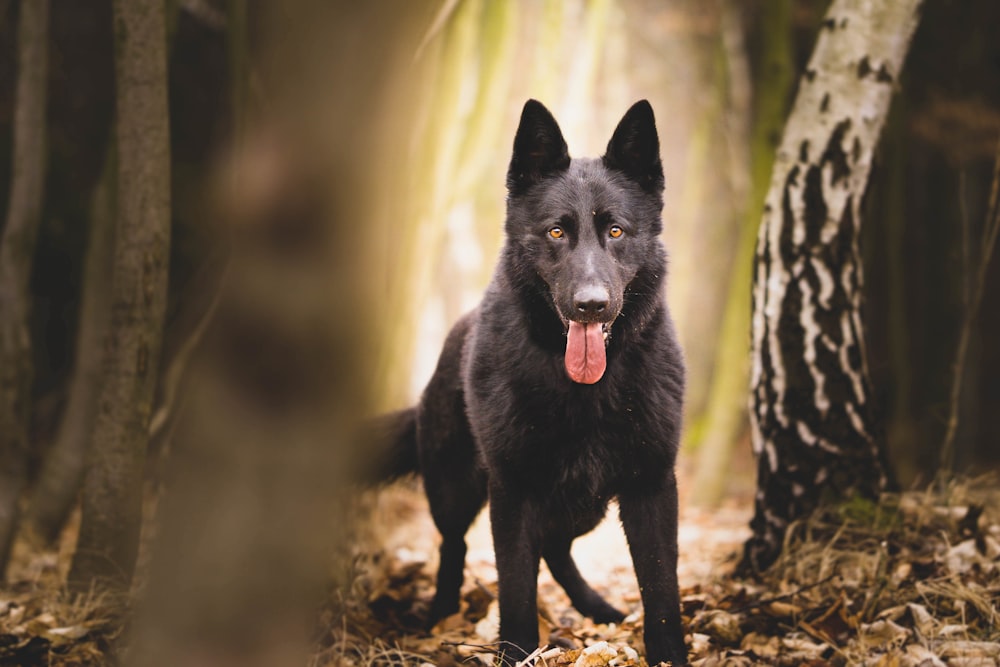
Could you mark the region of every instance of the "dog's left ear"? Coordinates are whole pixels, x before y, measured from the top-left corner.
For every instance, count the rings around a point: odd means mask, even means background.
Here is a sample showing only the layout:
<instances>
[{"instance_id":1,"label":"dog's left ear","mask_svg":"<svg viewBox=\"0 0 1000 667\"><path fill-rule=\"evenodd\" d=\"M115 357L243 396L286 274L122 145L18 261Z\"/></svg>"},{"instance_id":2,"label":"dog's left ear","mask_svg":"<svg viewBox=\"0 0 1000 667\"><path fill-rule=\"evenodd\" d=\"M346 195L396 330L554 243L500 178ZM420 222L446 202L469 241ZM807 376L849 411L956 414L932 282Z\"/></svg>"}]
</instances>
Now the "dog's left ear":
<instances>
[{"instance_id":1,"label":"dog's left ear","mask_svg":"<svg viewBox=\"0 0 1000 667\"><path fill-rule=\"evenodd\" d=\"M662 193L664 186L664 178L659 151L659 144L652 107L647 100L641 100L630 108L619 123L609 143L602 161L607 168L621 171L648 192Z\"/></svg>"}]
</instances>

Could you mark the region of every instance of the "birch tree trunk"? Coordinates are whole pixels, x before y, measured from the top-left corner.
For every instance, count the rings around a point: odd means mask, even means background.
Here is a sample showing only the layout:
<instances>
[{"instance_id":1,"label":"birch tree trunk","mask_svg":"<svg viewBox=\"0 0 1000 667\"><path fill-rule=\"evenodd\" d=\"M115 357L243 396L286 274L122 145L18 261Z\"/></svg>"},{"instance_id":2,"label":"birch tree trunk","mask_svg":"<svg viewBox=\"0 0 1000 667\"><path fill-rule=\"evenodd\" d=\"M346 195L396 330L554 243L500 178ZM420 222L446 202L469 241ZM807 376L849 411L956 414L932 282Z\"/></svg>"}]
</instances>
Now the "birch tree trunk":
<instances>
[{"instance_id":1,"label":"birch tree trunk","mask_svg":"<svg viewBox=\"0 0 1000 667\"><path fill-rule=\"evenodd\" d=\"M874 153L919 15L922 0L834 0L828 11L778 149L759 234L754 270L750 415L754 450L758 460L758 480L751 538L747 541L741 569L759 571L776 560L789 522L807 515L823 499L863 494L874 498L887 482L887 473L876 437L861 310L863 277L859 240L862 201Z\"/></svg>"},{"instance_id":2,"label":"birch tree trunk","mask_svg":"<svg viewBox=\"0 0 1000 667\"><path fill-rule=\"evenodd\" d=\"M29 282L41 217L46 161L45 133L49 7L48 0L21 2L18 30L18 72L13 125L12 174L6 221L0 241L0 580L4 576L18 522L18 501L25 484L28 443L28 427L33 376L29 322L30 303Z\"/></svg>"},{"instance_id":3,"label":"birch tree trunk","mask_svg":"<svg viewBox=\"0 0 1000 667\"><path fill-rule=\"evenodd\" d=\"M95 582L128 589L137 555L142 511L142 472L165 313L170 230L170 174L164 3L160 0L114 0L116 53L118 186L110 327L106 340L106 362L82 496L83 513L78 544L69 575L70 585L86 587Z\"/></svg>"}]
</instances>

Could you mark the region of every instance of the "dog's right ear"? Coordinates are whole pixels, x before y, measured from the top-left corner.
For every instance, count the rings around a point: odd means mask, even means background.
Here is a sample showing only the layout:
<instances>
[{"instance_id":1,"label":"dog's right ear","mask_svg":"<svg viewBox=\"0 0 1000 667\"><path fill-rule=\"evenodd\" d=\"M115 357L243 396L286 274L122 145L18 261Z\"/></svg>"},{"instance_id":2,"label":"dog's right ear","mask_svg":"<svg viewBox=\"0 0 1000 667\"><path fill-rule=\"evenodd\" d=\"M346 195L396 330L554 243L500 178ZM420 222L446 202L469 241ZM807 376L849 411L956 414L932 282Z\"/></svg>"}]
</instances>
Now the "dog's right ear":
<instances>
[{"instance_id":1,"label":"dog's right ear","mask_svg":"<svg viewBox=\"0 0 1000 667\"><path fill-rule=\"evenodd\" d=\"M513 195L522 193L545 176L568 168L570 161L565 140L556 121L550 112L539 102L530 98L524 105L514 142L513 152L507 175L507 189Z\"/></svg>"},{"instance_id":2,"label":"dog's right ear","mask_svg":"<svg viewBox=\"0 0 1000 667\"><path fill-rule=\"evenodd\" d=\"M603 161L606 167L622 172L635 181L647 192L661 194L664 187L664 177L659 151L659 142L652 108L648 101L642 100L633 105L626 113L617 127L608 145Z\"/></svg>"}]
</instances>

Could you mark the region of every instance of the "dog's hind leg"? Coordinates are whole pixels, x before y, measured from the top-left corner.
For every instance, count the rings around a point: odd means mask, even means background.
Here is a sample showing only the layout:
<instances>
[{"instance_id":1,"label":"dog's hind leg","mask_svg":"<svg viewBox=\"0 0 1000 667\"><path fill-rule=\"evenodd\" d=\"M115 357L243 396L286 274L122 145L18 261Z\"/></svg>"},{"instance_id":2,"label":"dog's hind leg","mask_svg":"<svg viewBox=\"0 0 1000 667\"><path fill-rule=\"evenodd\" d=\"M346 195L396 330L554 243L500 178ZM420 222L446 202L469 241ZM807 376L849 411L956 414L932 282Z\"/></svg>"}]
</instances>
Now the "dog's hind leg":
<instances>
[{"instance_id":1,"label":"dog's hind leg","mask_svg":"<svg viewBox=\"0 0 1000 667\"><path fill-rule=\"evenodd\" d=\"M436 583L436 589L428 617L428 628L459 610L460 591L464 577L464 566L467 549L465 534L484 504L486 497L485 477L473 474L473 479L460 480L452 478L438 485L434 479L425 480L432 515L442 538L439 550L440 559Z\"/></svg>"},{"instance_id":2,"label":"dog's hind leg","mask_svg":"<svg viewBox=\"0 0 1000 667\"><path fill-rule=\"evenodd\" d=\"M417 416L417 435L420 470L433 519L442 537L436 592L429 611L428 626L458 611L466 551L465 534L486 501L487 490L486 475L478 466L476 446L467 420L461 369L462 351L465 339L474 320L473 312L459 320L449 333L434 373L423 394Z\"/></svg>"},{"instance_id":3,"label":"dog's hind leg","mask_svg":"<svg viewBox=\"0 0 1000 667\"><path fill-rule=\"evenodd\" d=\"M571 541L561 539L558 543L546 546L543 552L544 559L553 577L567 593L574 607L582 614L591 618L598 623L618 623L624 619L624 614L604 600L602 596L592 589L579 572L570 552Z\"/></svg>"}]
</instances>

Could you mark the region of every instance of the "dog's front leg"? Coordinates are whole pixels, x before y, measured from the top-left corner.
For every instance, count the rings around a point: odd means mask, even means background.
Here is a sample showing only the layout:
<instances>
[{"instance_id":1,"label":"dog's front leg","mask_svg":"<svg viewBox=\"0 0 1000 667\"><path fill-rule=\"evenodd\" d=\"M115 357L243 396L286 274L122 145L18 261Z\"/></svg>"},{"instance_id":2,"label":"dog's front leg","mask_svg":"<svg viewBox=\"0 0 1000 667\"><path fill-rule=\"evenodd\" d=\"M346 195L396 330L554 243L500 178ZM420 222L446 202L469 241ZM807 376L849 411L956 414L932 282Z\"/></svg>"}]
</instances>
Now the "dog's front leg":
<instances>
[{"instance_id":1,"label":"dog's front leg","mask_svg":"<svg viewBox=\"0 0 1000 667\"><path fill-rule=\"evenodd\" d=\"M681 622L677 572L678 549L677 544L677 527L678 505L676 479L671 471L668 479L656 490L632 494L624 494L619 497L620 517L629 544L644 609L644 629L647 660L650 665L671 661L673 665L687 664L687 654Z\"/></svg>"},{"instance_id":2,"label":"dog's front leg","mask_svg":"<svg viewBox=\"0 0 1000 667\"><path fill-rule=\"evenodd\" d=\"M537 583L540 555L541 531L537 506L512 485L505 484L500 480L491 480L489 498L491 524L497 568L500 617L500 658L502 663L512 665L525 657L539 645L537 612Z\"/></svg>"}]
</instances>

